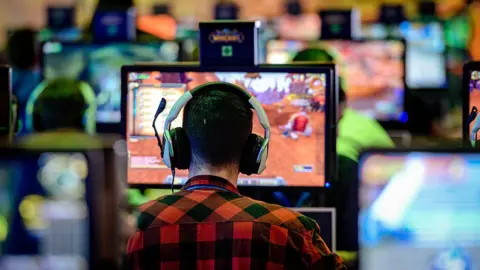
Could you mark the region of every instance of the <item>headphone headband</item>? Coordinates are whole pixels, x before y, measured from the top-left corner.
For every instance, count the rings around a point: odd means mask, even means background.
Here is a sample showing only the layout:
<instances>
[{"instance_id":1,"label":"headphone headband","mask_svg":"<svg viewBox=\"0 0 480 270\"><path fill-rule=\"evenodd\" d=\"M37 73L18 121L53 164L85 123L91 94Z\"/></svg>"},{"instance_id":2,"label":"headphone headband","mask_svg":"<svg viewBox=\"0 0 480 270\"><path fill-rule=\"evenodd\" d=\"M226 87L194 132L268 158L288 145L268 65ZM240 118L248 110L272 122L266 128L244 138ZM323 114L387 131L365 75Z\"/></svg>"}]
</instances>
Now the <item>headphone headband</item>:
<instances>
[{"instance_id":1,"label":"headphone headband","mask_svg":"<svg viewBox=\"0 0 480 270\"><path fill-rule=\"evenodd\" d=\"M205 91L216 90L220 90L229 91L241 97L256 113L260 123L264 129L264 139L256 161L264 164L265 162L262 158L266 159L266 155L262 155L267 150L270 138L270 126L267 115L259 101L254 96L244 89L234 84L226 82L212 82L204 84L184 93L175 103L169 113L164 124L164 139L171 145L172 140L170 134L171 123L177 118L181 111L193 97ZM173 150L170 146L166 149L172 157L174 155ZM166 165L170 167L170 164Z\"/></svg>"}]
</instances>

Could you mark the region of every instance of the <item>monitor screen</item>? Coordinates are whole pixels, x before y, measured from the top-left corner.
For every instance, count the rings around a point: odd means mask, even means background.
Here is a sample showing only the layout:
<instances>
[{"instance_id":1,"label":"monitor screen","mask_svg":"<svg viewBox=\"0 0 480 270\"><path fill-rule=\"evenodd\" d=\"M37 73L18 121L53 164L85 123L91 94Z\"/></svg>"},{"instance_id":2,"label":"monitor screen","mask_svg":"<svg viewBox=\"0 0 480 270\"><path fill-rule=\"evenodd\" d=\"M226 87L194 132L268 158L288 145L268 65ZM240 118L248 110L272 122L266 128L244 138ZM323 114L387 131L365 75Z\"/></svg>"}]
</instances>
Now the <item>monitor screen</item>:
<instances>
[{"instance_id":1,"label":"monitor screen","mask_svg":"<svg viewBox=\"0 0 480 270\"><path fill-rule=\"evenodd\" d=\"M405 89L404 80L405 71L404 62L405 45L400 41L319 41L311 43L299 41L292 41L272 40L267 45L267 64L281 64L291 62L296 53L309 47L320 47L330 51L335 58L339 67L339 71L344 80L343 85L348 99L347 106L382 121L401 120L404 113L404 93Z\"/></svg>"},{"instance_id":2,"label":"monitor screen","mask_svg":"<svg viewBox=\"0 0 480 270\"><path fill-rule=\"evenodd\" d=\"M89 224L90 214L87 196L87 186L92 173L89 169L89 162L85 154L77 152L19 153L0 154L0 269L88 269L89 255Z\"/></svg>"},{"instance_id":3,"label":"monitor screen","mask_svg":"<svg viewBox=\"0 0 480 270\"><path fill-rule=\"evenodd\" d=\"M407 47L406 60L406 82L409 88L415 89L422 88L447 88L446 57L446 51L443 28L441 24L435 22L426 24L409 22L403 22L399 28L401 36L406 40Z\"/></svg>"},{"instance_id":4,"label":"monitor screen","mask_svg":"<svg viewBox=\"0 0 480 270\"><path fill-rule=\"evenodd\" d=\"M410 89L433 88L447 88L447 76L446 71L447 67L446 54L446 49L443 25L439 22L421 23L404 21L399 25L391 28L383 24L371 24L363 26L363 37L371 39L386 39L389 37L405 39L407 45L406 58L406 83Z\"/></svg>"},{"instance_id":5,"label":"monitor screen","mask_svg":"<svg viewBox=\"0 0 480 270\"><path fill-rule=\"evenodd\" d=\"M359 192L359 221L360 269L478 269L480 264L480 184L478 177L480 170L480 155L472 153L413 152L407 153L370 153L363 156L360 161L359 168L360 185Z\"/></svg>"},{"instance_id":6,"label":"monitor screen","mask_svg":"<svg viewBox=\"0 0 480 270\"><path fill-rule=\"evenodd\" d=\"M470 114L474 109L477 113L474 113L473 119L469 119L468 121L472 120L469 125L469 140L473 143L477 140L479 140L478 135L480 128L480 118L478 115L478 110L480 107L480 70L470 70L468 88L469 86L469 109L468 113Z\"/></svg>"},{"instance_id":7,"label":"monitor screen","mask_svg":"<svg viewBox=\"0 0 480 270\"><path fill-rule=\"evenodd\" d=\"M97 103L97 123L119 123L121 118L120 108L121 102L121 88L120 70L122 66L147 61L174 62L178 60L179 50L179 45L175 42L147 43L110 43L106 45L101 45L81 43L64 43L48 42L43 45L43 55L42 59L43 65L43 72L45 79L49 80L60 77L78 79L88 82L95 92Z\"/></svg>"},{"instance_id":8,"label":"monitor screen","mask_svg":"<svg viewBox=\"0 0 480 270\"><path fill-rule=\"evenodd\" d=\"M286 67L282 72L259 68L252 72L202 72L197 68L186 68L181 72L162 72L162 67L139 72L126 72L127 82L126 134L129 154L128 184L171 184L171 171L162 162L152 126L153 117L162 98L167 100L167 107L156 122L157 129L162 137L166 116L177 99L185 92L204 83L218 81L234 83L244 88L255 96L262 104L269 118L271 129L271 135L267 168L260 176L256 175L249 176L241 175L238 184L248 186L295 186L322 187L325 182L325 149L331 136L325 128L328 123L325 110L331 107L326 102L326 93L330 88L328 69L311 69L317 72L291 73ZM188 173L184 171L177 171L175 180L175 184L183 184L187 179ZM264 131L255 115L254 120L254 133L263 135ZM183 112L172 124L172 129L182 125Z\"/></svg>"}]
</instances>

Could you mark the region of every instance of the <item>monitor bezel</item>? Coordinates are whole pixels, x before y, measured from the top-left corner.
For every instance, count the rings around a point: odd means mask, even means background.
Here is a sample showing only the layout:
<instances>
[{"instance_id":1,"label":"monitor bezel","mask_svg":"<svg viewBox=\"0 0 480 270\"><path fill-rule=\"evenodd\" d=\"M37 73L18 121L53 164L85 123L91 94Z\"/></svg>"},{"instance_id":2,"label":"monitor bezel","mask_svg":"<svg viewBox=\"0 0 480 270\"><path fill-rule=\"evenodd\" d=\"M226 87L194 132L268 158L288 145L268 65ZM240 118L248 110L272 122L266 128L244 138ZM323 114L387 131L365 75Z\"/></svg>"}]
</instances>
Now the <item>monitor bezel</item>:
<instances>
[{"instance_id":1,"label":"monitor bezel","mask_svg":"<svg viewBox=\"0 0 480 270\"><path fill-rule=\"evenodd\" d=\"M470 139L470 135L469 124L467 123L470 112L470 91L469 87L470 81L470 76L472 71L480 71L480 61L470 61L465 63L463 67L462 84L461 92L462 100L462 133L465 146L472 146Z\"/></svg>"},{"instance_id":2,"label":"monitor bezel","mask_svg":"<svg viewBox=\"0 0 480 270\"><path fill-rule=\"evenodd\" d=\"M181 41L176 40L172 40L144 41L127 41L107 43L98 42L78 41L65 41L51 40L47 41L41 42L39 52L39 61L41 81L43 81L47 78L45 76L46 61L45 63L46 54L44 50L45 45L51 43L59 43L63 46L82 46L86 47L91 46L95 46L102 47L115 45L119 44L136 45L151 45L167 43L177 43L179 50L176 61L181 61L182 55L183 45ZM117 122L98 122L96 119L96 133L113 133L117 134L120 133L121 125L121 121Z\"/></svg>"},{"instance_id":3,"label":"monitor bezel","mask_svg":"<svg viewBox=\"0 0 480 270\"><path fill-rule=\"evenodd\" d=\"M334 39L310 41L300 40L292 40L282 39L268 40L265 45L264 53L266 62L268 50L267 48L269 43L273 41L298 42L306 43L309 46L313 44L317 44L320 42L327 42L344 41L361 43L365 42L378 41L396 41L402 43L404 48L402 56L403 68L403 74L402 81L404 86L403 103L403 112L409 114L409 100L410 90L406 82L406 56L408 48L405 39L399 38L376 39L370 38L359 38L357 39ZM394 120L380 120L376 119L385 129L390 130L406 130L408 126L408 120L405 122L403 122L398 119Z\"/></svg>"},{"instance_id":4,"label":"monitor bezel","mask_svg":"<svg viewBox=\"0 0 480 270\"><path fill-rule=\"evenodd\" d=\"M323 186L239 186L239 189L266 189L274 189L278 191L295 189L301 191L309 191L328 187L327 183L331 183L335 181L336 177L336 141L338 98L338 83L336 73L336 66L331 63L324 64L317 63L297 65L299 64L275 65L263 65L248 67L240 67L236 66L226 67L201 67L197 61L193 63L162 64L142 64L123 66L121 71L122 85L121 128L121 135L127 140L127 106L128 82L128 74L131 72L150 72L154 71L167 72L243 72L258 73L262 72L309 73L322 73L326 74L326 80L329 86L330 91L326 91L325 136L325 157L324 170L325 180ZM158 188L172 188L171 184L158 183L153 185ZM151 184L143 183L127 183L132 187L140 185L145 185L152 186ZM181 185L174 185L175 190L181 188Z\"/></svg>"}]
</instances>

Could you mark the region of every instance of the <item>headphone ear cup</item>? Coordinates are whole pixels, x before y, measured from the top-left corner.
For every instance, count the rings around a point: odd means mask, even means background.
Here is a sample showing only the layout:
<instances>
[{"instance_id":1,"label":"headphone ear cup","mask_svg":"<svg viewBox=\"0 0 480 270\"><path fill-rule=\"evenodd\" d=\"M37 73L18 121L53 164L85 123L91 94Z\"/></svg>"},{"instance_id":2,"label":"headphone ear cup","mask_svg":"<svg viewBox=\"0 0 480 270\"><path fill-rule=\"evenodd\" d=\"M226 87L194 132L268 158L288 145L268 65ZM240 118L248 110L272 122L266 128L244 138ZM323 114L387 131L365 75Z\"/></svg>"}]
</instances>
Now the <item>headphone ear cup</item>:
<instances>
[{"instance_id":1,"label":"headphone ear cup","mask_svg":"<svg viewBox=\"0 0 480 270\"><path fill-rule=\"evenodd\" d=\"M264 140L261 136L254 134L250 134L247 140L243 150L240 166L240 172L247 175L257 174L259 169L260 163L256 161Z\"/></svg>"},{"instance_id":2,"label":"headphone ear cup","mask_svg":"<svg viewBox=\"0 0 480 270\"><path fill-rule=\"evenodd\" d=\"M170 135L172 140L172 146L174 155L171 158L172 166L178 169L188 169L190 164L191 154L191 150L188 137L185 131L182 127L178 127L170 131Z\"/></svg>"}]
</instances>

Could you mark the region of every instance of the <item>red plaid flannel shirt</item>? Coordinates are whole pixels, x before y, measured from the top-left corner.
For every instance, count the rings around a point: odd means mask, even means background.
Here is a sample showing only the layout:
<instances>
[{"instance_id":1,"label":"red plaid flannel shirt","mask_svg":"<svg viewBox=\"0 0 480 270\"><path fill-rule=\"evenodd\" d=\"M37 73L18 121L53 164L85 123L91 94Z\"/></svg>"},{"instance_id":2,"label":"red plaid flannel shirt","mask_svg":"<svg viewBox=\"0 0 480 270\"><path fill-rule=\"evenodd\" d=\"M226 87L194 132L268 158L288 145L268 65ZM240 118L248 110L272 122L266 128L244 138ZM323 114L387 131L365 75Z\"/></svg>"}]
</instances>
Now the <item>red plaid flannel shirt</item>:
<instances>
[{"instance_id":1,"label":"red plaid flannel shirt","mask_svg":"<svg viewBox=\"0 0 480 270\"><path fill-rule=\"evenodd\" d=\"M337 255L331 253L319 234L320 229L317 223L309 218L280 206L266 203L242 196L234 186L224 179L210 176L201 176L190 179L180 192L160 198L140 206L141 213L138 218L137 231L129 240L127 247L127 268L136 270L145 269L179 270L188 269L272 269L339 269L343 267L341 260Z\"/></svg>"}]
</instances>

